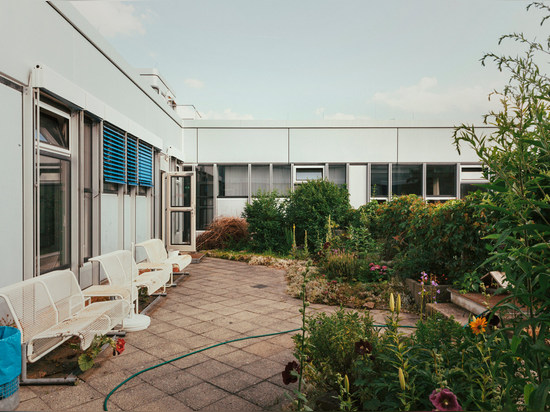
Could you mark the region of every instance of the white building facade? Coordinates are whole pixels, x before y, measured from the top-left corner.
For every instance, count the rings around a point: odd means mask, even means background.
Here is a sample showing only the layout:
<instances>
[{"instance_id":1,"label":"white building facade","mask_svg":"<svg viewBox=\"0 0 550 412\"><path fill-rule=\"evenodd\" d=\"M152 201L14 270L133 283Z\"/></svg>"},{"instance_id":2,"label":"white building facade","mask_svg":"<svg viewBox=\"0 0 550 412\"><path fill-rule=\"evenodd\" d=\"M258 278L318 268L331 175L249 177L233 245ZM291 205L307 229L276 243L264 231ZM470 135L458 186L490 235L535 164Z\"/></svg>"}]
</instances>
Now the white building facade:
<instances>
[{"instance_id":1,"label":"white building facade","mask_svg":"<svg viewBox=\"0 0 550 412\"><path fill-rule=\"evenodd\" d=\"M475 184L483 181L477 157L471 149L465 147L459 155L453 144L454 126L447 124L432 124L385 122L325 121L319 122L194 120L184 122L184 156L186 163L197 164L197 229L202 230L216 216L240 216L246 203L260 190L265 192L275 190L284 194L305 180L323 178L348 187L352 206L358 207L373 199L384 201L398 195L415 194L429 201L442 201L461 197L473 189Z\"/></svg>"}]
</instances>

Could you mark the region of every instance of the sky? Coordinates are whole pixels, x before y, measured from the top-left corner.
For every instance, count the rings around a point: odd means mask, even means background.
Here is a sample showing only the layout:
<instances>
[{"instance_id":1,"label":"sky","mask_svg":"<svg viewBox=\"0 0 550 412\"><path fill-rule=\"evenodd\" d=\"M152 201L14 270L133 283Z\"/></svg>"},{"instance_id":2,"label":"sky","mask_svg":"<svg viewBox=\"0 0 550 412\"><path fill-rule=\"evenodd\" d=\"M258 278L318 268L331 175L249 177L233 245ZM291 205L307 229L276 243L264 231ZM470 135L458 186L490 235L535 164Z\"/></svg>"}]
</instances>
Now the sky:
<instances>
[{"instance_id":1,"label":"sky","mask_svg":"<svg viewBox=\"0 0 550 412\"><path fill-rule=\"evenodd\" d=\"M491 64L483 67L479 60L486 52L517 53L513 45L498 45L499 36L513 32L523 32L540 40L548 36L548 24L540 28L541 12L525 10L528 2L516 0L179 0L152 0L116 1L81 0L71 2L132 66L140 68L157 68L175 93L177 104L193 104L204 119L339 120L403 120L469 122L480 123L483 114L499 104L488 100L490 91L502 88L508 77Z\"/></svg>"}]
</instances>

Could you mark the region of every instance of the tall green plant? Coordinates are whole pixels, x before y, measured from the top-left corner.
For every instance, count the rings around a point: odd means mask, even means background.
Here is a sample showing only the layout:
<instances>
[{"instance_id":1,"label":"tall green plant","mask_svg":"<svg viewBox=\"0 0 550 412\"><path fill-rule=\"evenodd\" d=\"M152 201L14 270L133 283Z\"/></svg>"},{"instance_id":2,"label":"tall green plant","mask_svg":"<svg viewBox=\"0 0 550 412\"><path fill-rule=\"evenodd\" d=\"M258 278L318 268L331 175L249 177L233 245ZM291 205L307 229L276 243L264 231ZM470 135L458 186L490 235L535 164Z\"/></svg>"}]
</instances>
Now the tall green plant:
<instances>
[{"instance_id":1,"label":"tall green plant","mask_svg":"<svg viewBox=\"0 0 550 412\"><path fill-rule=\"evenodd\" d=\"M523 55L511 56L489 53L483 57L482 64L491 61L501 70L507 71L510 75L509 81L502 91L493 93L501 102L500 110L491 112L485 116L484 123L494 127L495 131L489 134L480 134L473 126L463 125L455 130L455 143L459 151L462 143L472 146L483 164L485 174L489 179L488 192L482 205L486 209L499 211L503 216L495 225L496 233L490 236L494 247L491 261L496 262L504 269L507 279L512 285L510 298L501 306L515 311L518 315L514 323L514 336L512 344L512 352L521 359L527 369L537 372L535 381L525 385L525 394L529 408L539 410L549 407L550 371L550 348L544 342L549 337L550 312L550 77L539 69L537 62L546 61L550 52L550 35L544 43L526 38L522 33L503 35L498 42L513 41L526 49ZM550 15L550 7L542 3L531 3L528 8L537 8L547 15L542 18L541 26Z\"/></svg>"}]
</instances>

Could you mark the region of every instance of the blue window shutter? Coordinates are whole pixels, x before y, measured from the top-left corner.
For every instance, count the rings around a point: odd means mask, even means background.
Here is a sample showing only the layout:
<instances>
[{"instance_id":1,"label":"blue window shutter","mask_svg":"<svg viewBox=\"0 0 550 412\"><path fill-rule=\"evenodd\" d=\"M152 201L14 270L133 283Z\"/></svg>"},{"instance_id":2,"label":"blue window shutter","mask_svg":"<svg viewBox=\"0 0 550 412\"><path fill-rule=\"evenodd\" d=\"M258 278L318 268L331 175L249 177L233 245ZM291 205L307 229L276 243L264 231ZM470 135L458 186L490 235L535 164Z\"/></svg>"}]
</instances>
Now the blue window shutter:
<instances>
[{"instance_id":1,"label":"blue window shutter","mask_svg":"<svg viewBox=\"0 0 550 412\"><path fill-rule=\"evenodd\" d=\"M107 123L104 123L103 128L103 173L105 182L124 184L126 183L126 152L124 132Z\"/></svg>"},{"instance_id":2,"label":"blue window shutter","mask_svg":"<svg viewBox=\"0 0 550 412\"><path fill-rule=\"evenodd\" d=\"M153 187L153 148L140 140L139 145L138 169L139 185L142 186Z\"/></svg>"},{"instance_id":3,"label":"blue window shutter","mask_svg":"<svg viewBox=\"0 0 550 412\"><path fill-rule=\"evenodd\" d=\"M126 148L127 160L127 183L134 186L138 185L138 140L135 136L128 135L127 138Z\"/></svg>"}]
</instances>

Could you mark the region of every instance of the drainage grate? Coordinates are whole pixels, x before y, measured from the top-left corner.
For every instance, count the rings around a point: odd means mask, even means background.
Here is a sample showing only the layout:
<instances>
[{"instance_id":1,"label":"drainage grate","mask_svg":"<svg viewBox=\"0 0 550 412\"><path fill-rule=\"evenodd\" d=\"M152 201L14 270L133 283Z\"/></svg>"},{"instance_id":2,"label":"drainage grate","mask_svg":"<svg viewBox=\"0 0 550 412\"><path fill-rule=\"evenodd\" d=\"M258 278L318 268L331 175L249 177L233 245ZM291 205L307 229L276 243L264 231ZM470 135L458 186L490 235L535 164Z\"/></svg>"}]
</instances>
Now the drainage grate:
<instances>
[{"instance_id":1,"label":"drainage grate","mask_svg":"<svg viewBox=\"0 0 550 412\"><path fill-rule=\"evenodd\" d=\"M262 284L258 284L254 286L251 287L253 288L257 288L259 289L266 288L269 286L267 285Z\"/></svg>"}]
</instances>

